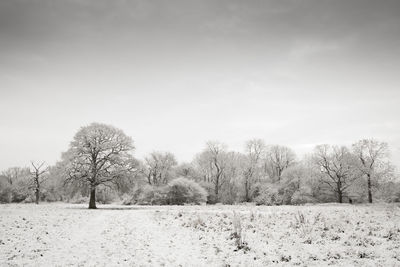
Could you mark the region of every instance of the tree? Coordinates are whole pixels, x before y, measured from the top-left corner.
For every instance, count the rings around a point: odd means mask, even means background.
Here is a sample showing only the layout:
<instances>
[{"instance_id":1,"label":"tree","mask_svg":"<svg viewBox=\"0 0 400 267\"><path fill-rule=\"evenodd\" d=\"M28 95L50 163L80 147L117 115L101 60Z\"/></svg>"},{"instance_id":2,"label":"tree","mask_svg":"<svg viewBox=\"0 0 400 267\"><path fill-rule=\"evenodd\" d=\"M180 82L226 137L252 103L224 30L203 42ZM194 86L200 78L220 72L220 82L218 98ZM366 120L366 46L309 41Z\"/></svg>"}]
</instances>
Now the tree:
<instances>
[{"instance_id":1,"label":"tree","mask_svg":"<svg viewBox=\"0 0 400 267\"><path fill-rule=\"evenodd\" d=\"M31 172L33 180L32 181L32 187L34 188L35 196L35 203L38 204L39 204L40 196L40 191L41 185L44 181L43 176L49 169L48 167L44 167L45 162L43 162L39 164L31 162L32 167L33 169Z\"/></svg>"},{"instance_id":2,"label":"tree","mask_svg":"<svg viewBox=\"0 0 400 267\"><path fill-rule=\"evenodd\" d=\"M210 141L206 143L206 148L196 158L197 164L199 168L199 172L203 177L204 181L213 185L214 197L215 197L214 202L218 202L220 198L220 192L221 188L225 181L224 177L224 173L226 168L227 160L227 155L226 146L222 143Z\"/></svg>"},{"instance_id":3,"label":"tree","mask_svg":"<svg viewBox=\"0 0 400 267\"><path fill-rule=\"evenodd\" d=\"M181 163L175 168L175 172L177 177L182 177L190 179L196 179L197 174L195 169L192 163Z\"/></svg>"},{"instance_id":4,"label":"tree","mask_svg":"<svg viewBox=\"0 0 400 267\"><path fill-rule=\"evenodd\" d=\"M336 194L338 203L343 203L343 196L347 188L351 186L354 181L358 178L358 173L356 172L355 161L356 160L353 154L346 147L342 146L341 147L335 146L332 147L328 145L320 145L315 148L314 157L314 162L316 165L324 175L322 177L322 182L326 183Z\"/></svg>"},{"instance_id":5,"label":"tree","mask_svg":"<svg viewBox=\"0 0 400 267\"><path fill-rule=\"evenodd\" d=\"M75 135L68 151L64 153L63 158L65 169L66 183L74 182L89 185L90 191L89 209L96 209L96 188L101 185L110 187L118 184L126 178L134 173L138 170L137 162L130 153L134 150L132 138L125 135L122 130L109 125L98 123L93 123L88 126L82 127Z\"/></svg>"},{"instance_id":6,"label":"tree","mask_svg":"<svg viewBox=\"0 0 400 267\"><path fill-rule=\"evenodd\" d=\"M228 204L234 204L238 199L240 186L240 182L243 181L245 172L247 157L243 154L239 152L230 151L225 154L225 166L223 174L223 183L220 190L221 193L220 202Z\"/></svg>"},{"instance_id":7,"label":"tree","mask_svg":"<svg viewBox=\"0 0 400 267\"><path fill-rule=\"evenodd\" d=\"M282 175L283 171L295 163L296 156L292 149L289 148L284 146L276 145L274 145L269 147L267 154L267 159L271 165L274 178L276 178L278 182L280 182Z\"/></svg>"},{"instance_id":8,"label":"tree","mask_svg":"<svg viewBox=\"0 0 400 267\"><path fill-rule=\"evenodd\" d=\"M171 176L171 172L173 167L177 165L177 162L174 155L168 152L154 152L149 155L145 160L147 172L148 183L151 185L167 184Z\"/></svg>"},{"instance_id":9,"label":"tree","mask_svg":"<svg viewBox=\"0 0 400 267\"><path fill-rule=\"evenodd\" d=\"M260 167L261 160L264 155L266 146L263 140L259 139L255 139L247 141L245 149L247 158L246 165L244 172L244 181L245 197L245 201L248 202L252 200L251 194L252 186L256 179L260 180L260 171L261 165Z\"/></svg>"},{"instance_id":10,"label":"tree","mask_svg":"<svg viewBox=\"0 0 400 267\"><path fill-rule=\"evenodd\" d=\"M388 144L384 142L380 142L373 139L363 139L353 144L352 146L354 154L357 156L359 169L364 176L366 176L367 180L368 202L371 203L373 202L372 194L373 180L377 181L377 179L390 171L391 167L388 161L384 161L388 158Z\"/></svg>"}]
</instances>

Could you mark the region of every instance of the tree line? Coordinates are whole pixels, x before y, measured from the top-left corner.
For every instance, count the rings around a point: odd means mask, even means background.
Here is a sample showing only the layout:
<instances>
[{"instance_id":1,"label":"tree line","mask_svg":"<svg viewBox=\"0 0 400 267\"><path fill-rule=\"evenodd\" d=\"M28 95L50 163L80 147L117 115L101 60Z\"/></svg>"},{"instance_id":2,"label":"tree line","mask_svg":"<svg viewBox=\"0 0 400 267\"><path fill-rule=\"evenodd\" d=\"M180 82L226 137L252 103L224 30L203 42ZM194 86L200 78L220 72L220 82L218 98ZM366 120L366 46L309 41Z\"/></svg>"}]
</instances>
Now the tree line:
<instances>
[{"instance_id":1,"label":"tree line","mask_svg":"<svg viewBox=\"0 0 400 267\"><path fill-rule=\"evenodd\" d=\"M203 150L196 155L191 162L179 163L171 152L152 152L141 161L133 156L135 147L133 140L121 130L110 125L94 123L79 129L66 152L62 153L61 160L53 166L48 166L44 163L32 163L30 168L13 167L2 172L0 178L0 202L29 202L50 201L89 202L89 208L96 208L96 202L106 203L120 201L126 204L152 204L215 203L234 204L244 202L253 202L259 205L273 205L336 202L347 202L400 201L400 184L393 165L390 161L388 144L374 139L359 140L350 146L319 145L314 148L313 152L299 159L291 148L280 145L267 145L262 139L253 139L246 142L242 152L232 151L223 143L215 141L207 142Z\"/></svg>"}]
</instances>

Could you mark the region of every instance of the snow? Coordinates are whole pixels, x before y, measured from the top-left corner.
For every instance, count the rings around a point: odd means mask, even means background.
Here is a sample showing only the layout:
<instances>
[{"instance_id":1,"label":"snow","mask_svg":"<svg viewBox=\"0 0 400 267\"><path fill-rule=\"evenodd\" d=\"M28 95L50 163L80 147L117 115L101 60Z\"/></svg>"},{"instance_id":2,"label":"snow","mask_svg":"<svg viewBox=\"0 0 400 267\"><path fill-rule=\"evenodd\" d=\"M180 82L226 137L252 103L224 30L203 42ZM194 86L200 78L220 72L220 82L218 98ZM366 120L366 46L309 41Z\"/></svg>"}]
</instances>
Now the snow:
<instances>
[{"instance_id":1,"label":"snow","mask_svg":"<svg viewBox=\"0 0 400 267\"><path fill-rule=\"evenodd\" d=\"M0 206L0 266L133 266L264 266L268 265L289 266L325 266L329 265L350 266L400 266L400 207L393 205L344 205L286 206L272 207L240 206L131 206L105 205L96 210L88 210L85 205L59 204L9 204ZM248 249L236 247L233 235L233 217L234 211L241 219L243 239Z\"/></svg>"}]
</instances>

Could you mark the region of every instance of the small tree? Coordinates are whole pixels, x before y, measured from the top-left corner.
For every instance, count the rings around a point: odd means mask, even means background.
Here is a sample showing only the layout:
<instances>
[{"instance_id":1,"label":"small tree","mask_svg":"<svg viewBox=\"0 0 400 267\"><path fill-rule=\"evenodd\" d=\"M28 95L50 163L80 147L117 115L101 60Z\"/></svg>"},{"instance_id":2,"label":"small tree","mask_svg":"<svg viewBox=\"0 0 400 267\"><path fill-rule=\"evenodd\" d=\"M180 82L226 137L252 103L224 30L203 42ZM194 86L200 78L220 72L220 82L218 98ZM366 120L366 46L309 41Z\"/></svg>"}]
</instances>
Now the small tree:
<instances>
[{"instance_id":1,"label":"small tree","mask_svg":"<svg viewBox=\"0 0 400 267\"><path fill-rule=\"evenodd\" d=\"M32 186L34 190L35 194L35 203L38 204L39 204L40 196L40 190L42 182L44 182L43 175L47 172L49 168L48 167L44 167L45 162L43 162L40 164L36 164L32 162L31 163L33 169L31 172L33 180L32 181Z\"/></svg>"},{"instance_id":2,"label":"small tree","mask_svg":"<svg viewBox=\"0 0 400 267\"><path fill-rule=\"evenodd\" d=\"M382 177L391 171L391 164L386 160L388 156L388 144L384 142L379 142L375 140L371 139L364 139L359 141L352 146L354 152L357 157L358 161L358 165L359 169L363 175L367 177L368 202L371 203L373 202L372 194L373 182L374 180L376 182L378 178Z\"/></svg>"},{"instance_id":3,"label":"small tree","mask_svg":"<svg viewBox=\"0 0 400 267\"><path fill-rule=\"evenodd\" d=\"M134 148L132 139L124 134L122 130L113 127L108 125L97 123L93 123L88 126L83 127L78 131L70 145L69 150L63 155L66 183L73 182L89 184L90 192L89 209L96 209L96 188L100 185L108 186L117 185L127 177L137 171L138 163L130 153Z\"/></svg>"}]
</instances>

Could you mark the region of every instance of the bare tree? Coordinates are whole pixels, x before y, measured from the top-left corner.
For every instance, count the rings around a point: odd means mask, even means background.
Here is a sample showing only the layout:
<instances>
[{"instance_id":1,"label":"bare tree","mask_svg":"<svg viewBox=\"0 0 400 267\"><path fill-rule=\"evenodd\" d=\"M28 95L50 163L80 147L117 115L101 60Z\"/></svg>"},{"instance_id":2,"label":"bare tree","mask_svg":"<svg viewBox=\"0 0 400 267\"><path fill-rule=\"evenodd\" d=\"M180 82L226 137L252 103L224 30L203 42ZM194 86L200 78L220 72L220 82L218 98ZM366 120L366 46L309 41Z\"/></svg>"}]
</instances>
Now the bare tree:
<instances>
[{"instance_id":1,"label":"bare tree","mask_svg":"<svg viewBox=\"0 0 400 267\"><path fill-rule=\"evenodd\" d=\"M246 162L246 166L244 170L244 179L245 197L245 201L247 202L252 201L250 191L251 193L253 183L254 183L256 179L260 180L260 168L261 168L260 164L265 152L266 147L264 141L260 139L252 139L247 142L245 149L247 158Z\"/></svg>"},{"instance_id":2,"label":"bare tree","mask_svg":"<svg viewBox=\"0 0 400 267\"><path fill-rule=\"evenodd\" d=\"M218 202L220 197L219 194L221 188L224 182L224 177L223 175L225 170L226 164L226 147L224 144L217 142L207 142L207 148L206 153L208 154L210 161L213 173L212 181L214 185L215 190L216 202Z\"/></svg>"},{"instance_id":3,"label":"bare tree","mask_svg":"<svg viewBox=\"0 0 400 267\"><path fill-rule=\"evenodd\" d=\"M197 174L195 169L192 163L181 163L175 168L176 172L176 175L179 177L184 177L190 179L195 179Z\"/></svg>"},{"instance_id":4,"label":"bare tree","mask_svg":"<svg viewBox=\"0 0 400 267\"><path fill-rule=\"evenodd\" d=\"M215 199L216 202L218 202L220 198L220 192L221 188L225 181L224 178L224 173L226 168L227 160L227 155L226 146L222 143L210 141L206 143L206 147L203 152L196 156L196 161L199 173L203 176L204 181L213 184Z\"/></svg>"},{"instance_id":5,"label":"bare tree","mask_svg":"<svg viewBox=\"0 0 400 267\"><path fill-rule=\"evenodd\" d=\"M279 182L281 181L283 171L295 163L296 156L292 149L289 148L284 146L277 145L273 145L268 148L267 155L267 160L269 161L270 165L272 168L272 172L275 179Z\"/></svg>"},{"instance_id":6,"label":"bare tree","mask_svg":"<svg viewBox=\"0 0 400 267\"><path fill-rule=\"evenodd\" d=\"M225 162L225 166L223 174L223 184L220 190L222 193L220 197L220 202L231 204L235 203L238 199L238 191L241 181L243 181L245 172L246 166L247 157L243 154L239 152L230 151L226 153Z\"/></svg>"},{"instance_id":7,"label":"bare tree","mask_svg":"<svg viewBox=\"0 0 400 267\"><path fill-rule=\"evenodd\" d=\"M123 131L112 126L98 123L93 123L88 126L83 127L76 133L68 151L63 155L66 183L73 182L86 184L90 186L90 192L89 209L96 209L96 187L102 185L110 187L115 186L128 176L132 175L138 171L138 163L130 153L134 150L133 142L131 138L125 135Z\"/></svg>"},{"instance_id":8,"label":"bare tree","mask_svg":"<svg viewBox=\"0 0 400 267\"><path fill-rule=\"evenodd\" d=\"M339 147L335 146L332 147L328 145L320 145L315 148L314 159L314 163L319 167L321 172L325 175L322 176L322 182L326 183L336 194L338 203L342 203L344 194L347 188L351 186L352 184L359 176L356 170L355 163L355 158L353 154L347 148L343 146Z\"/></svg>"},{"instance_id":9,"label":"bare tree","mask_svg":"<svg viewBox=\"0 0 400 267\"><path fill-rule=\"evenodd\" d=\"M368 199L369 203L373 202L372 194L373 180L377 181L376 180L380 177L391 171L391 166L387 160L388 154L388 144L384 142L380 142L372 139L364 139L359 141L352 145L353 151L357 157L359 165L359 169L362 174L366 176L367 180Z\"/></svg>"},{"instance_id":10,"label":"bare tree","mask_svg":"<svg viewBox=\"0 0 400 267\"><path fill-rule=\"evenodd\" d=\"M177 162L174 155L168 152L153 152L145 160L147 174L148 183L156 185L163 184L167 184L171 175L172 168L177 165Z\"/></svg>"},{"instance_id":11,"label":"bare tree","mask_svg":"<svg viewBox=\"0 0 400 267\"><path fill-rule=\"evenodd\" d=\"M31 161L32 168L33 168L31 172L33 180L32 181L32 186L34 190L35 194L35 203L38 204L39 204L40 196L40 191L41 185L44 181L44 175L49 169L49 167L45 167L45 162L40 163L40 164L32 162Z\"/></svg>"}]
</instances>

